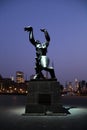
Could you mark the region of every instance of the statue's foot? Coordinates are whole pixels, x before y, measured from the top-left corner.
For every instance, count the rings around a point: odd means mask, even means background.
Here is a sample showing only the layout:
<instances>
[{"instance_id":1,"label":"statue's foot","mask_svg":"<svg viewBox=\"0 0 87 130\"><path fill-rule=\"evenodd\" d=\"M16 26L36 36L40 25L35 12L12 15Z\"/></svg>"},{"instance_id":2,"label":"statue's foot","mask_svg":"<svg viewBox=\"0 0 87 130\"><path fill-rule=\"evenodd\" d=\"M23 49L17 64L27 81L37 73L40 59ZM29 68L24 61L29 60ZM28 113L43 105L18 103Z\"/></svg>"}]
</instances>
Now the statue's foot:
<instances>
[{"instance_id":1,"label":"statue's foot","mask_svg":"<svg viewBox=\"0 0 87 130\"><path fill-rule=\"evenodd\" d=\"M33 79L39 79L39 75L37 74L35 75L34 75Z\"/></svg>"},{"instance_id":2,"label":"statue's foot","mask_svg":"<svg viewBox=\"0 0 87 130\"><path fill-rule=\"evenodd\" d=\"M41 75L42 74L37 74L32 78L35 79L46 79L43 74Z\"/></svg>"},{"instance_id":3,"label":"statue's foot","mask_svg":"<svg viewBox=\"0 0 87 130\"><path fill-rule=\"evenodd\" d=\"M24 31L32 31L34 29L30 26L28 26L24 28Z\"/></svg>"}]
</instances>

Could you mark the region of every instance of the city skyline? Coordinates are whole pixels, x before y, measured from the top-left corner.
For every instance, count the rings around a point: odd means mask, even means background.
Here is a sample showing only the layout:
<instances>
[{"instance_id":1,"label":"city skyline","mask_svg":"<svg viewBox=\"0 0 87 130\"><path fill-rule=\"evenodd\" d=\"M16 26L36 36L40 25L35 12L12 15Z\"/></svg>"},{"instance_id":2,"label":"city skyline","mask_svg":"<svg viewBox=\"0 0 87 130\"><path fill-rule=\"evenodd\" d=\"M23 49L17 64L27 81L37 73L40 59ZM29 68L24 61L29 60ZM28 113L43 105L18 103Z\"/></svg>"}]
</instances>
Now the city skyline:
<instances>
[{"instance_id":1,"label":"city skyline","mask_svg":"<svg viewBox=\"0 0 87 130\"><path fill-rule=\"evenodd\" d=\"M45 39L43 33L40 32L40 28L46 28L48 31L50 35L51 40L50 43L48 50L48 55L51 61L51 63L53 62L54 63L54 67L57 79L62 83L64 83L67 81L72 81L76 78L79 80L87 80L87 71L86 67L87 65L87 61L86 57L87 53L86 49L87 47L87 35L86 37L87 31L87 2L84 0L83 1L79 0L70 0L72 1L66 0L55 0L49 1L51 0L43 1L38 0L36 1L32 0L12 1L8 0L10 1L2 0L4 1L0 1L0 14L1 18L0 23L0 35L1 33L0 42L0 74L4 77L16 76L15 75L16 71L19 70L25 73L28 77L35 73L34 67L35 59L35 49L31 44L28 39L28 34L24 31L24 27L30 25L34 27L34 32L35 38L41 41L43 43Z\"/></svg>"},{"instance_id":2,"label":"city skyline","mask_svg":"<svg viewBox=\"0 0 87 130\"><path fill-rule=\"evenodd\" d=\"M16 71L14 76L7 77L3 77L0 73L0 78L3 79L5 79L13 81L17 83L23 83L31 80L31 78L32 80L34 75L33 74L28 77L25 73L19 70L17 71ZM71 86L75 86L76 83L84 82L87 83L87 80L81 79L82 80L78 80L76 77L75 79L71 81L70 79L70 81L68 80L62 83L61 82L59 83L65 87L70 84ZM47 76L48 75L44 74L44 76L48 79L50 78L45 76Z\"/></svg>"}]
</instances>

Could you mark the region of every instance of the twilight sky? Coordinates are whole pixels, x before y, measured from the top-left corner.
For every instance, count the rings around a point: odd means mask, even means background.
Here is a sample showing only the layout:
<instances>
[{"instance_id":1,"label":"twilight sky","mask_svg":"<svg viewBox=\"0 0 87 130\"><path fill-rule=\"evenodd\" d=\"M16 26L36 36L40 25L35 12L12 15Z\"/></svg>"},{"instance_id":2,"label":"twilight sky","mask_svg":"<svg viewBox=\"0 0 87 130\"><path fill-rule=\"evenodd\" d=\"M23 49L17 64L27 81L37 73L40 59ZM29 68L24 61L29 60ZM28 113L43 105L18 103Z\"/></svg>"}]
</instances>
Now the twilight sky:
<instances>
[{"instance_id":1,"label":"twilight sky","mask_svg":"<svg viewBox=\"0 0 87 130\"><path fill-rule=\"evenodd\" d=\"M66 82L67 81L72 81L76 78L79 80L83 80L83 79L87 81L87 4L86 0L0 0L0 73L3 77L7 77L14 76L15 78L16 72L17 71L23 71L25 75L25 77L29 77L31 75L35 73L34 67L35 63L35 49L28 39L28 33L24 31L24 27L30 25L34 28L34 33L35 39L37 39L44 43L45 40L44 35L40 30L40 28L46 28L48 31L50 35L51 40L48 49L48 54L47 54L50 59L51 64L50 65L51 67L52 62L54 62L54 66L57 79L62 83Z\"/></svg>"}]
</instances>

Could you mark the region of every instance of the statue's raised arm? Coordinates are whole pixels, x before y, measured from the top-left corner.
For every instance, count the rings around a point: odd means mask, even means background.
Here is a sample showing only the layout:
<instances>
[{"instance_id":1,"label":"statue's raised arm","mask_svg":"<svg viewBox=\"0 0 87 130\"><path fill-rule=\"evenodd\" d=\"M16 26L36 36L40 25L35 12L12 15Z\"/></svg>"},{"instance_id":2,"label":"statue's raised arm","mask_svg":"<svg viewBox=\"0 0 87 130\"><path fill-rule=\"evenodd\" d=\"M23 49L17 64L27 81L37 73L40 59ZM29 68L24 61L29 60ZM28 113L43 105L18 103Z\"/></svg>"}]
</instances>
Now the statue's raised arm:
<instances>
[{"instance_id":1,"label":"statue's raised arm","mask_svg":"<svg viewBox=\"0 0 87 130\"><path fill-rule=\"evenodd\" d=\"M44 31L46 41L45 42L46 47L48 47L50 41L50 37L48 31L45 29L40 29L43 33Z\"/></svg>"},{"instance_id":2,"label":"statue's raised arm","mask_svg":"<svg viewBox=\"0 0 87 130\"><path fill-rule=\"evenodd\" d=\"M31 43L35 46L36 46L36 43L34 38L33 29L31 26L28 26L23 29L28 32L29 32L29 39Z\"/></svg>"}]
</instances>

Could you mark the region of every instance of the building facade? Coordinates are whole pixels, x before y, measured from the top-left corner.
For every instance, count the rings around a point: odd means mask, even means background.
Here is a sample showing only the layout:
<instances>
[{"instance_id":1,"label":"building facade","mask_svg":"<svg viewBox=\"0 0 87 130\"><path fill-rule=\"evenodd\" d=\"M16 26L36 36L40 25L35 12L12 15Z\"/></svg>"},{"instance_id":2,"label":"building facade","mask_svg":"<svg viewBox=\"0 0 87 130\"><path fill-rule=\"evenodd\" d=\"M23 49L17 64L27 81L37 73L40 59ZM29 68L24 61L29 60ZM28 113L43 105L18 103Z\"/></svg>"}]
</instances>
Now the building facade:
<instances>
[{"instance_id":1,"label":"building facade","mask_svg":"<svg viewBox=\"0 0 87 130\"><path fill-rule=\"evenodd\" d=\"M24 83L25 79L24 81L24 73L20 71L17 71L16 74L16 83Z\"/></svg>"}]
</instances>

